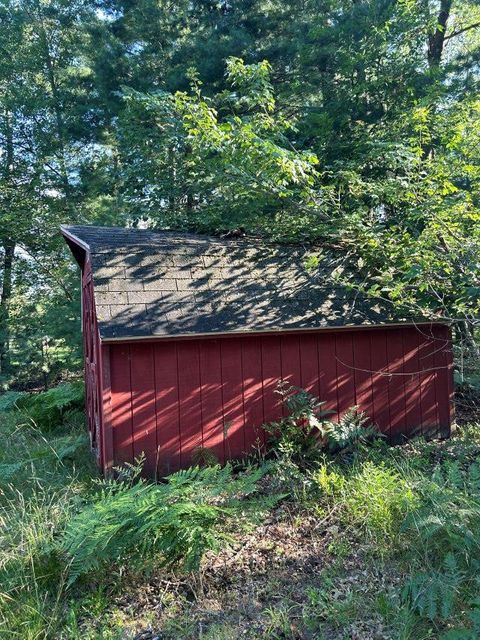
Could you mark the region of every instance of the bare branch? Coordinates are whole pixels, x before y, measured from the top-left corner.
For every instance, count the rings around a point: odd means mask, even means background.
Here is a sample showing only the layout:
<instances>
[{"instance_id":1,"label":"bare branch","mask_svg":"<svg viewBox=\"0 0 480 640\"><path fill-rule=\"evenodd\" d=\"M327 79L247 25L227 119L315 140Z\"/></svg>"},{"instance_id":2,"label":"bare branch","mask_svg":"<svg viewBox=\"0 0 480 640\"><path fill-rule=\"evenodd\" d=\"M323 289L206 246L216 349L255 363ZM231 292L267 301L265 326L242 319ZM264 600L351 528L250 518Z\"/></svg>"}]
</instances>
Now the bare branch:
<instances>
[{"instance_id":1,"label":"bare branch","mask_svg":"<svg viewBox=\"0 0 480 640\"><path fill-rule=\"evenodd\" d=\"M449 34L444 37L444 40L447 40L457 36L467 31L480 27L480 21L459 29Z\"/></svg>"}]
</instances>

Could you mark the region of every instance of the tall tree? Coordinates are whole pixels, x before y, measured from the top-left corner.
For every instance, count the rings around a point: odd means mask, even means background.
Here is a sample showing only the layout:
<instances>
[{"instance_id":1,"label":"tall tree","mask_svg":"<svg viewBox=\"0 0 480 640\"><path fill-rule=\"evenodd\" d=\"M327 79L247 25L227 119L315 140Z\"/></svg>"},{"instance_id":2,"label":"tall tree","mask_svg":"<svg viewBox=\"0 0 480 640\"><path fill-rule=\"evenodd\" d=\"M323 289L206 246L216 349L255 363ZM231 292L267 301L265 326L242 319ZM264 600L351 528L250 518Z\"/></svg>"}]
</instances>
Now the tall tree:
<instances>
[{"instance_id":1,"label":"tall tree","mask_svg":"<svg viewBox=\"0 0 480 640\"><path fill-rule=\"evenodd\" d=\"M183 227L216 231L240 226L280 238L333 241L357 257L370 290L415 310L464 318L469 339L475 338L478 183L479 152L475 145L480 49L480 10L476 0L228 0L73 0L0 0L0 172L0 366L18 376L20 357L39 363L42 334L51 346L62 344L62 326L52 322L51 309L64 305L68 334L75 303L70 301L72 272L56 231L60 222L77 221ZM27 346L28 316L33 310L27 298L34 299L38 310L31 344ZM55 347L49 363L64 363L64 347Z\"/></svg>"},{"instance_id":2,"label":"tall tree","mask_svg":"<svg viewBox=\"0 0 480 640\"><path fill-rule=\"evenodd\" d=\"M32 286L44 291L61 286L55 273L59 265L60 243L57 232L59 223L79 219L78 201L81 194L79 171L88 156L87 143L93 142L95 103L89 96L93 87L88 62L88 31L91 21L96 21L95 6L86 2L41 2L37 0L28 0L18 3L0 2L2 64L0 71L0 134L2 182L0 186L0 239L2 246L0 316L0 358L1 374L8 374L15 334L14 325L11 321L11 308L15 298L17 282L33 261L40 278L32 281Z\"/></svg>"}]
</instances>

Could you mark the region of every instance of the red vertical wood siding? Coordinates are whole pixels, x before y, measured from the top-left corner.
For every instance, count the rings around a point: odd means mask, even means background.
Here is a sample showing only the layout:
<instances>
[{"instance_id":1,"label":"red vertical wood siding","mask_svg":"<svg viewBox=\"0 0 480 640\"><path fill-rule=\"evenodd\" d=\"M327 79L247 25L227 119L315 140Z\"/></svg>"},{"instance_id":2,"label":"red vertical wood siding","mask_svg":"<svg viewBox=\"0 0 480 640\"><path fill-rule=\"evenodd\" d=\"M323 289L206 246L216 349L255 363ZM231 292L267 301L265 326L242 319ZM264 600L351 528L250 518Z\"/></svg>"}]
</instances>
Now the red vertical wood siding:
<instances>
[{"instance_id":1,"label":"red vertical wood siding","mask_svg":"<svg viewBox=\"0 0 480 640\"><path fill-rule=\"evenodd\" d=\"M336 360L337 364L336 384L338 401L338 412L339 416L343 415L350 407L356 405L355 372L354 358L353 337L351 332L338 332L335 337Z\"/></svg>"},{"instance_id":2,"label":"red vertical wood siding","mask_svg":"<svg viewBox=\"0 0 480 640\"><path fill-rule=\"evenodd\" d=\"M402 329L403 345L403 364L405 392L405 424L408 435L421 435L422 431L422 423L421 400L419 366L419 335L417 331L409 329Z\"/></svg>"},{"instance_id":3,"label":"red vertical wood siding","mask_svg":"<svg viewBox=\"0 0 480 640\"><path fill-rule=\"evenodd\" d=\"M282 376L281 349L281 344L280 337L276 336L262 336L261 341L261 351L260 351L262 366L263 394L263 401L264 423L272 422L282 415L282 405L280 397L276 392L277 385Z\"/></svg>"},{"instance_id":4,"label":"red vertical wood siding","mask_svg":"<svg viewBox=\"0 0 480 640\"><path fill-rule=\"evenodd\" d=\"M130 376L131 382L132 428L133 452L136 459L143 453L145 457L144 468L147 475L154 476L156 472L157 462L157 445L156 422L154 358L154 350L150 344L132 344L130 348L131 372Z\"/></svg>"},{"instance_id":5,"label":"red vertical wood siding","mask_svg":"<svg viewBox=\"0 0 480 640\"><path fill-rule=\"evenodd\" d=\"M355 397L355 403L359 410L364 412L372 418L372 421L374 417L373 402L372 367L372 358L370 341L371 337L369 332L360 332L354 338L354 361L353 365L354 375Z\"/></svg>"},{"instance_id":6,"label":"red vertical wood siding","mask_svg":"<svg viewBox=\"0 0 480 640\"><path fill-rule=\"evenodd\" d=\"M300 351L300 337L296 334L292 335L285 335L281 337L281 358L282 378L290 384L297 387L301 387L302 383Z\"/></svg>"},{"instance_id":7,"label":"red vertical wood siding","mask_svg":"<svg viewBox=\"0 0 480 640\"><path fill-rule=\"evenodd\" d=\"M388 371L390 376L389 381L390 426L390 438L391 442L396 443L400 442L404 439L407 430L406 419L406 407L405 384L403 349L403 341L402 330L397 330L393 332L387 332L387 347Z\"/></svg>"},{"instance_id":8,"label":"red vertical wood siding","mask_svg":"<svg viewBox=\"0 0 480 640\"><path fill-rule=\"evenodd\" d=\"M370 351L372 378L372 393L373 403L371 416L374 423L377 424L388 437L390 439L391 432L390 407L390 375L388 369L387 342L389 335L389 331L381 329L374 333L370 332Z\"/></svg>"},{"instance_id":9,"label":"red vertical wood siding","mask_svg":"<svg viewBox=\"0 0 480 640\"><path fill-rule=\"evenodd\" d=\"M193 342L187 341L177 343L177 363L179 414L181 449L180 463L182 467L189 467L193 462L192 457L197 449L203 447L203 441L201 401L201 389L199 347L198 341Z\"/></svg>"},{"instance_id":10,"label":"red vertical wood siding","mask_svg":"<svg viewBox=\"0 0 480 640\"><path fill-rule=\"evenodd\" d=\"M107 343L101 346L101 362L102 382L101 386L102 402L102 432L103 454L101 463L101 467L106 474L110 473L114 463L113 455L114 455L113 449L112 416L111 394L110 347Z\"/></svg>"},{"instance_id":11,"label":"red vertical wood siding","mask_svg":"<svg viewBox=\"0 0 480 640\"><path fill-rule=\"evenodd\" d=\"M160 342L153 345L154 355L155 383L155 402L157 439L157 473L161 476L173 472L181 467L181 447L180 424L177 353L177 345L173 342Z\"/></svg>"},{"instance_id":12,"label":"red vertical wood siding","mask_svg":"<svg viewBox=\"0 0 480 640\"><path fill-rule=\"evenodd\" d=\"M353 405L358 405L394 443L417 433L448 435L451 421L452 359L449 328L437 325L414 327L286 333L279 335L217 337L110 345L104 356L109 358L110 384L109 407L111 419L113 457L116 466L145 451L148 473L162 475L191 464L197 449L206 448L220 461L249 454L259 441L264 441L261 425L282 416L280 397L274 391L280 378L309 390L323 400L336 420Z\"/></svg>"},{"instance_id":13,"label":"red vertical wood siding","mask_svg":"<svg viewBox=\"0 0 480 640\"><path fill-rule=\"evenodd\" d=\"M221 341L221 372L224 428L226 436L224 440L225 454L227 459L241 457L245 450L243 396L243 384L241 340L237 337L227 340Z\"/></svg>"},{"instance_id":14,"label":"red vertical wood siding","mask_svg":"<svg viewBox=\"0 0 480 640\"><path fill-rule=\"evenodd\" d=\"M317 336L308 334L299 339L300 345L300 359L301 387L317 397L320 397L318 360L317 353L318 345L317 347L318 340Z\"/></svg>"},{"instance_id":15,"label":"red vertical wood siding","mask_svg":"<svg viewBox=\"0 0 480 640\"><path fill-rule=\"evenodd\" d=\"M219 462L223 463L225 459L224 438L224 414L222 392L222 360L220 344L221 340L209 340L200 342L201 399L202 407L203 447L209 450Z\"/></svg>"},{"instance_id":16,"label":"red vertical wood siding","mask_svg":"<svg viewBox=\"0 0 480 640\"><path fill-rule=\"evenodd\" d=\"M419 329L419 348L418 352L420 377L420 389L422 420L422 435L433 435L437 434L439 425L439 420L437 400L437 391L435 364L435 350L437 347L437 342L435 332L428 327Z\"/></svg>"},{"instance_id":17,"label":"red vertical wood siding","mask_svg":"<svg viewBox=\"0 0 480 640\"><path fill-rule=\"evenodd\" d=\"M450 436L450 428L452 413L452 405L442 401L445 397L451 397L452 391L452 359L450 336L447 327L441 326L436 334L437 345L434 352L434 362L436 371L437 381L436 387L438 391L437 400L438 412L439 434L442 438Z\"/></svg>"},{"instance_id":18,"label":"red vertical wood siding","mask_svg":"<svg viewBox=\"0 0 480 640\"><path fill-rule=\"evenodd\" d=\"M249 453L255 448L262 448L266 439L266 435L262 427L264 423L263 398L263 383L261 349L261 339L256 337L242 339L242 346L243 397L244 405L245 433L245 452Z\"/></svg>"},{"instance_id":19,"label":"red vertical wood siding","mask_svg":"<svg viewBox=\"0 0 480 640\"><path fill-rule=\"evenodd\" d=\"M323 406L324 410L330 412L330 416L332 420L338 420L338 396L337 373L337 364L335 334L325 334L317 334L317 361L319 384L319 398L326 403ZM315 352L311 355L315 358Z\"/></svg>"},{"instance_id":20,"label":"red vertical wood siding","mask_svg":"<svg viewBox=\"0 0 480 640\"><path fill-rule=\"evenodd\" d=\"M130 364L130 345L116 345L111 347L110 354L111 398L112 437L114 454L114 465L120 465L125 462L133 462L134 456L133 441L132 418L131 373Z\"/></svg>"}]
</instances>

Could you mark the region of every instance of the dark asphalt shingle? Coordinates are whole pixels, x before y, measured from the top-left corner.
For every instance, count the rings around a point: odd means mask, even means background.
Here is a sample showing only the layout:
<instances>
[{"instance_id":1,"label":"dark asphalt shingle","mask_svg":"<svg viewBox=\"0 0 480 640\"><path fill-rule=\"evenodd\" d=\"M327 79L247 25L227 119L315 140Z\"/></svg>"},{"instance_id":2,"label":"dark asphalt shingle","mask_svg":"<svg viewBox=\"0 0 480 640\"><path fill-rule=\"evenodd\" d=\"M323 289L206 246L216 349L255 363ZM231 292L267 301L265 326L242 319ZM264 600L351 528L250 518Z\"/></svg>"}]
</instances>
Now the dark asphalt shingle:
<instances>
[{"instance_id":1,"label":"dark asphalt shingle","mask_svg":"<svg viewBox=\"0 0 480 640\"><path fill-rule=\"evenodd\" d=\"M96 306L101 336L105 339L129 337L172 336L247 331L258 331L290 329L310 329L356 325L378 325L393 321L393 315L353 291L335 284L332 273L339 262L339 256L317 249L263 243L246 239L234 240L183 233L89 226L66 226L61 229L87 246L91 255ZM306 267L307 257L320 254L320 264L312 269Z\"/></svg>"}]
</instances>

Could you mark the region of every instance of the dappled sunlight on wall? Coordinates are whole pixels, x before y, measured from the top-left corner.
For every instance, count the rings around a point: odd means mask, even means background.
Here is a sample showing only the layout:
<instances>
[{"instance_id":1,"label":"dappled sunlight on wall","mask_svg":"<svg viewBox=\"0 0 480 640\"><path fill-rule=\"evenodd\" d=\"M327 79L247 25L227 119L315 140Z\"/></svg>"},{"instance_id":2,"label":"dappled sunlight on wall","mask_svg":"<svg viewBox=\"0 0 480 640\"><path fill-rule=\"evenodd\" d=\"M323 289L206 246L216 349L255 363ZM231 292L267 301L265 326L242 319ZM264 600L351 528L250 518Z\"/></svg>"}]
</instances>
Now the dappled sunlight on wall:
<instances>
[{"instance_id":1,"label":"dappled sunlight on wall","mask_svg":"<svg viewBox=\"0 0 480 640\"><path fill-rule=\"evenodd\" d=\"M440 326L287 333L280 335L227 336L214 338L174 340L110 345L112 447L115 465L130 461L144 452L146 457L145 470L148 475L164 475L176 469L191 465L198 449L207 449L219 462L244 456L265 443L265 435L260 426L283 416L281 399L275 390L280 379L286 380L293 385L305 388L327 402L325 406L336 420L352 406L357 405L395 443L417 433L447 435L450 423L450 400L451 357L448 328Z\"/></svg>"}]
</instances>

